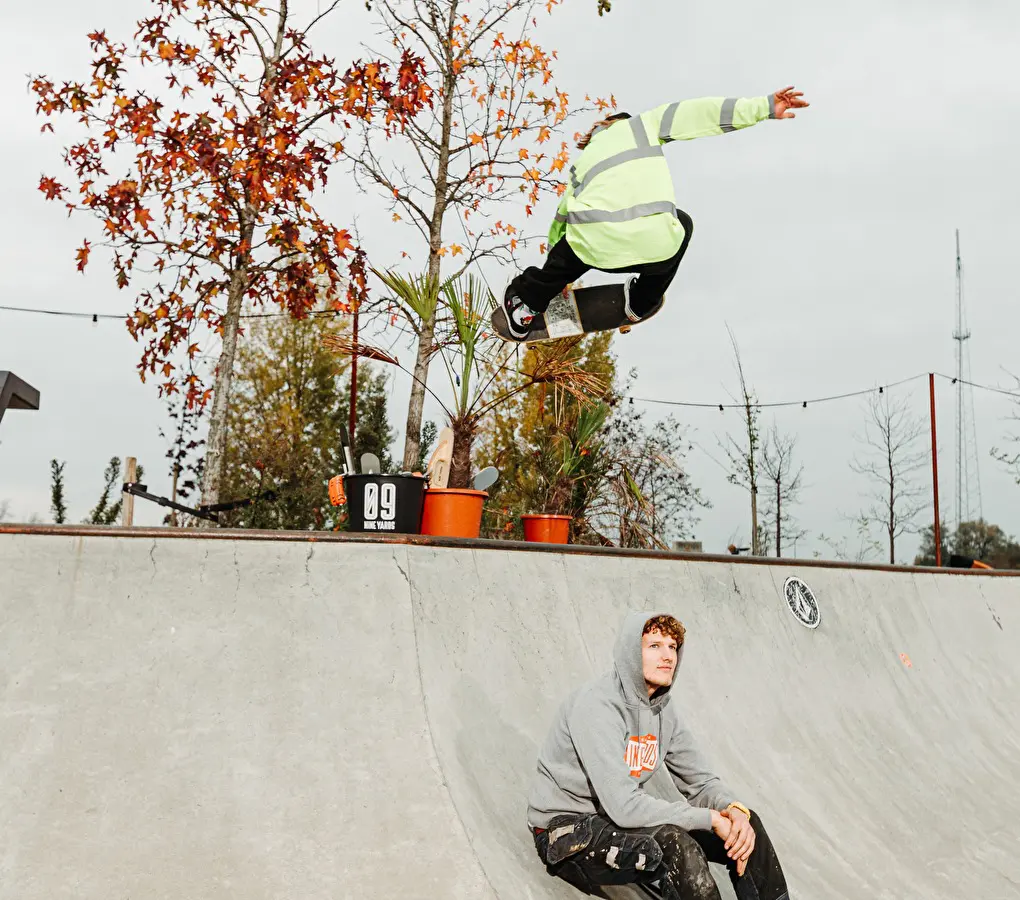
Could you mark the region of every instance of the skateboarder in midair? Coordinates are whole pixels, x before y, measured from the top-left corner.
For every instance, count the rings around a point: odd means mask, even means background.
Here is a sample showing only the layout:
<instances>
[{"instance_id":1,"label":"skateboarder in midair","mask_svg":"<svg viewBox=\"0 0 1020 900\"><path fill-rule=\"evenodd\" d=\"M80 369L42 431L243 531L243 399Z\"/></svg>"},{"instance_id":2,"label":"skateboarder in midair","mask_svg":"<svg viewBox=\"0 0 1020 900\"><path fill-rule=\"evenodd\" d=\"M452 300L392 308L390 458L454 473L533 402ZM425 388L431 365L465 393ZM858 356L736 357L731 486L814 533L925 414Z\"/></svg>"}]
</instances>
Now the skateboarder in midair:
<instances>
[{"instance_id":1,"label":"skateboarder in midair","mask_svg":"<svg viewBox=\"0 0 1020 900\"><path fill-rule=\"evenodd\" d=\"M662 146L670 142L723 134L749 127L766 119L796 118L793 109L809 106L800 92L788 87L771 95L753 98L700 98L665 104L635 117L622 112L601 119L576 145L583 151L573 166L548 235L549 252L542 267L529 267L512 279L504 293L502 308L510 338L523 342L553 297L591 268L613 273L633 273L624 285L626 317L635 322L657 309L690 243L694 225L689 215L676 207L674 189Z\"/></svg>"},{"instance_id":2,"label":"skateboarder in midair","mask_svg":"<svg viewBox=\"0 0 1020 900\"><path fill-rule=\"evenodd\" d=\"M709 869L709 861L727 865L738 900L788 900L789 895L780 862L758 815L745 806L709 769L670 693L683 652L685 627L671 615L636 612L628 614L615 643L613 670L573 692L560 707L540 752L529 796L528 819L538 853L548 872L590 895L603 896L601 886L656 882L665 900L719 900L720 894ZM643 786L663 764L682 797L670 802L650 795Z\"/></svg>"}]
</instances>

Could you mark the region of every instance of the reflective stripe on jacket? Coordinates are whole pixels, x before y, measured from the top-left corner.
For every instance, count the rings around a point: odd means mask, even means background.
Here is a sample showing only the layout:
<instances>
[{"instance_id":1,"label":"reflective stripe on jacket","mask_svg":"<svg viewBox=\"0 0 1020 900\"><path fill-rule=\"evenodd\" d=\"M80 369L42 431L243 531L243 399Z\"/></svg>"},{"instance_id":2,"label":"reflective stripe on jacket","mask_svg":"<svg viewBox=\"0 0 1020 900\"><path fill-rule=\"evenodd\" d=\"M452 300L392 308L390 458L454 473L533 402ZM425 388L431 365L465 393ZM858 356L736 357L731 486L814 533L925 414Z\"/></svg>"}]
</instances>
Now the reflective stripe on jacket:
<instances>
[{"instance_id":1,"label":"reflective stripe on jacket","mask_svg":"<svg viewBox=\"0 0 1020 900\"><path fill-rule=\"evenodd\" d=\"M674 188L662 146L668 142L729 133L774 117L774 95L754 98L700 98L665 104L633 118L617 121L598 129L570 171L568 183L549 233L550 247L564 236L579 258L592 267L611 269L667 259L677 253L686 234L676 215Z\"/></svg>"}]
</instances>

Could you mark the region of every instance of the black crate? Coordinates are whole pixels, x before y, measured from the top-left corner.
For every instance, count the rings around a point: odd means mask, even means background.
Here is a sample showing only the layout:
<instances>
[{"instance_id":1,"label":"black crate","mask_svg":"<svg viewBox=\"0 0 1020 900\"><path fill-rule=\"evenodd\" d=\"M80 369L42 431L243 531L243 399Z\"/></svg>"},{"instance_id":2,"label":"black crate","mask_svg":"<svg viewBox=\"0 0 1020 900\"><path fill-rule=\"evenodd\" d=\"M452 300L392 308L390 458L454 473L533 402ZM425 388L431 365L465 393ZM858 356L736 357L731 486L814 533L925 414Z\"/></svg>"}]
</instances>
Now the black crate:
<instances>
[{"instance_id":1,"label":"black crate","mask_svg":"<svg viewBox=\"0 0 1020 900\"><path fill-rule=\"evenodd\" d=\"M344 488L347 500L349 519L348 530L352 532L377 533L381 534L394 533L419 534L424 498L424 477L416 475L344 475Z\"/></svg>"}]
</instances>

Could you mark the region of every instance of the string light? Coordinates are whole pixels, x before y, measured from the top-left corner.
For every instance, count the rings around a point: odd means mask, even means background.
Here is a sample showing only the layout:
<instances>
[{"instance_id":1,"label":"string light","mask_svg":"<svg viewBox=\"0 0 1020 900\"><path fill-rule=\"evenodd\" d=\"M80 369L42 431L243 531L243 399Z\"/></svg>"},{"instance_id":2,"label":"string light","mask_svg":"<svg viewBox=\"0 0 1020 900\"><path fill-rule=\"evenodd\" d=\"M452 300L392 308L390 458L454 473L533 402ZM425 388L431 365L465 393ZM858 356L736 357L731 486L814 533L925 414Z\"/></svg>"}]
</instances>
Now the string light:
<instances>
[{"instance_id":1,"label":"string light","mask_svg":"<svg viewBox=\"0 0 1020 900\"><path fill-rule=\"evenodd\" d=\"M1020 391L1012 391L959 379L961 383L971 387L1003 395L1018 399L1020 399ZM948 376L940 373L935 373L937 377L949 381L955 385L958 380L957 378Z\"/></svg>"},{"instance_id":2,"label":"string light","mask_svg":"<svg viewBox=\"0 0 1020 900\"><path fill-rule=\"evenodd\" d=\"M54 316L82 318L90 319L94 325L101 319L114 319L122 321L127 317L122 315L66 311L42 309L16 307L14 306L0 306L0 310L24 313Z\"/></svg>"},{"instance_id":3,"label":"string light","mask_svg":"<svg viewBox=\"0 0 1020 900\"><path fill-rule=\"evenodd\" d=\"M864 396L875 391L882 395L887 388L897 387L928 376L926 372L885 385L806 400L766 402L750 404L757 409L791 407L799 405L805 410L809 404L825 403ZM100 319L124 321L128 316L120 314L93 313L0 305L0 311L73 318L83 318L91 321L95 327ZM711 408L723 412L727 409L744 409L746 404L667 400L631 396L630 401L687 408ZM1020 390L1012 391L961 379L961 383L970 387L1020 400ZM243 313L240 318L247 319L286 317L291 314L286 312L275 313ZM344 314L339 310L309 311L307 317L335 317ZM936 372L936 377L956 385L959 379Z\"/></svg>"},{"instance_id":4,"label":"string light","mask_svg":"<svg viewBox=\"0 0 1020 900\"><path fill-rule=\"evenodd\" d=\"M18 307L14 306L0 305L0 311L4 311L62 317L80 318L89 319L95 325L100 319L109 320L126 321L128 315L81 312ZM281 313L245 313L241 315L242 319L289 317L290 313L279 312ZM306 317L333 317L345 315L341 310L309 311Z\"/></svg>"},{"instance_id":5,"label":"string light","mask_svg":"<svg viewBox=\"0 0 1020 900\"><path fill-rule=\"evenodd\" d=\"M806 409L809 404L817 404L867 395L874 392L876 388L871 388L806 400L799 400L768 402L756 402L749 404L756 409L800 406ZM637 397L633 399L640 402L690 408L717 408L721 413L726 409L745 409L746 403L725 403L665 400ZM885 389L899 386L928 376L924 372L877 388L880 394Z\"/></svg>"}]
</instances>

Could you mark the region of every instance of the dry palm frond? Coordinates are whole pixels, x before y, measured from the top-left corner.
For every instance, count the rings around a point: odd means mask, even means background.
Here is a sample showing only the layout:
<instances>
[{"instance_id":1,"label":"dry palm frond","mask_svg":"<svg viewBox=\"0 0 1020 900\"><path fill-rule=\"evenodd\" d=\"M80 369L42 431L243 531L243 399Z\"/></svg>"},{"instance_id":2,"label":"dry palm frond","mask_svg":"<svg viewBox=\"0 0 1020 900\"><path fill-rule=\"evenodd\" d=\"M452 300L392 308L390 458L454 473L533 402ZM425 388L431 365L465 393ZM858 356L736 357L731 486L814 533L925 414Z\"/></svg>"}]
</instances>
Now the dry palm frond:
<instances>
[{"instance_id":1,"label":"dry palm frond","mask_svg":"<svg viewBox=\"0 0 1020 900\"><path fill-rule=\"evenodd\" d=\"M361 342L356 342L344 335L326 335L323 339L323 345L335 352L345 355L356 356L379 361L400 366L398 359L380 348Z\"/></svg>"},{"instance_id":2,"label":"dry palm frond","mask_svg":"<svg viewBox=\"0 0 1020 900\"><path fill-rule=\"evenodd\" d=\"M586 371L573 362L553 357L538 360L530 372L525 373L528 383L554 385L562 389L571 395L581 404L585 406L604 396L608 388L606 380L597 374Z\"/></svg>"},{"instance_id":3,"label":"dry palm frond","mask_svg":"<svg viewBox=\"0 0 1020 900\"><path fill-rule=\"evenodd\" d=\"M354 356L354 355L395 365L400 369L410 375L413 374L400 364L398 359L386 351L374 346L354 341L344 336L338 335L328 335L323 337L323 345L329 349L340 354ZM426 383L424 390L434 397L441 407L448 415L452 415L441 398L432 391Z\"/></svg>"},{"instance_id":4,"label":"dry palm frond","mask_svg":"<svg viewBox=\"0 0 1020 900\"><path fill-rule=\"evenodd\" d=\"M528 350L536 362L552 358L563 360L579 357L583 355L577 350L588 335L582 334L554 340L539 342L528 346Z\"/></svg>"},{"instance_id":5,"label":"dry palm frond","mask_svg":"<svg viewBox=\"0 0 1020 900\"><path fill-rule=\"evenodd\" d=\"M578 350L586 335L580 335L532 345L526 367L521 372L529 384L556 385L573 396L583 405L605 397L609 389L609 384L603 377L582 369L578 364L582 354Z\"/></svg>"},{"instance_id":6,"label":"dry palm frond","mask_svg":"<svg viewBox=\"0 0 1020 900\"><path fill-rule=\"evenodd\" d=\"M581 406L586 407L607 397L610 386L604 377L581 368L572 353L583 337L543 343L528 351L525 367L516 371L506 364L516 348L502 348L482 363L488 369L489 381L478 393L472 415L477 420L515 395L535 385L550 385L574 397ZM492 397L487 390L502 373L509 375L513 383L505 386Z\"/></svg>"}]
</instances>

